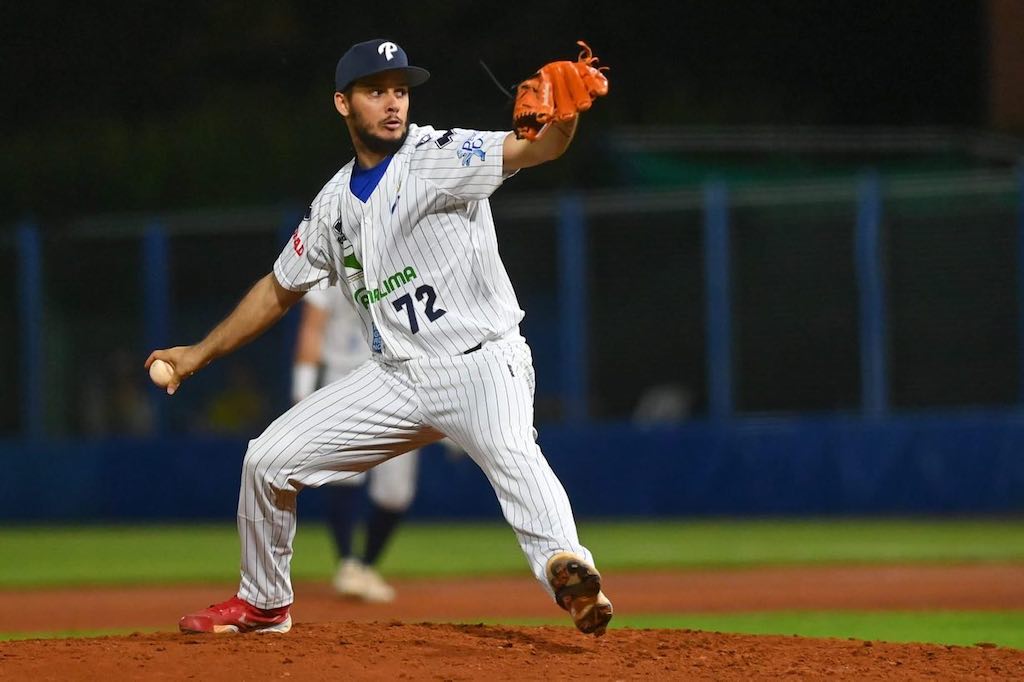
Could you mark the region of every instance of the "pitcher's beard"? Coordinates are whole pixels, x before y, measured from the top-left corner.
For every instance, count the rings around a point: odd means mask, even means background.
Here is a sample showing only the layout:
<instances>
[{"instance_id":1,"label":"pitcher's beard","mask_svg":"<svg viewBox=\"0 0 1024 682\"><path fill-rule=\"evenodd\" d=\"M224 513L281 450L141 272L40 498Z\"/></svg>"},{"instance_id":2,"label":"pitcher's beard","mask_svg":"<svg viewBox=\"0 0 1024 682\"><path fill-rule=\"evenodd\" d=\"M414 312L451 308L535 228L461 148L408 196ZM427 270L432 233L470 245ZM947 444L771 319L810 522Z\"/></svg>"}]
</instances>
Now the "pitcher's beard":
<instances>
[{"instance_id":1,"label":"pitcher's beard","mask_svg":"<svg viewBox=\"0 0 1024 682\"><path fill-rule=\"evenodd\" d=\"M368 131L360 126L356 126L355 131L362 145L370 152L384 156L394 155L402 147L408 135L409 129L406 125L401 137L394 140L390 140L379 137Z\"/></svg>"}]
</instances>

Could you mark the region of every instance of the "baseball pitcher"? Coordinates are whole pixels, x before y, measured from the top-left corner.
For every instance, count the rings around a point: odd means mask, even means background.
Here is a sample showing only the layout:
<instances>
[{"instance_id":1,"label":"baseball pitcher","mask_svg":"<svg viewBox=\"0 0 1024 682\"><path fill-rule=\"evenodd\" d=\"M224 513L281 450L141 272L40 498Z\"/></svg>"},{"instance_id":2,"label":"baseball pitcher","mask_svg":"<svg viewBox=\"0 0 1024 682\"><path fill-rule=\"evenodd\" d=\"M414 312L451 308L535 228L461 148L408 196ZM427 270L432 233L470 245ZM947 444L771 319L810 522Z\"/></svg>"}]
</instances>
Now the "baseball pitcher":
<instances>
[{"instance_id":1,"label":"baseball pitcher","mask_svg":"<svg viewBox=\"0 0 1024 682\"><path fill-rule=\"evenodd\" d=\"M498 251L488 197L513 173L557 158L570 146L580 113L607 92L608 82L586 45L576 61L551 62L518 86L512 132L492 132L409 124L410 90L429 79L427 70L410 65L405 51L392 41L377 39L353 45L337 62L334 103L350 134L356 155L322 188L269 273L248 292L233 311L198 344L154 351L145 366L159 360L172 366L165 386L172 395L185 378L265 331L309 290L339 286L354 303L372 357L349 374L298 402L250 443L244 458L237 517L241 544L241 583L235 598L182 617L178 626L185 632L288 632L292 591L290 564L296 520L296 495L305 487L335 483L447 435L483 469L537 579L584 633L602 634L613 614L589 550L580 543L568 498L537 445L533 422L534 376L531 351L518 330L523 314Z\"/></svg>"}]
</instances>

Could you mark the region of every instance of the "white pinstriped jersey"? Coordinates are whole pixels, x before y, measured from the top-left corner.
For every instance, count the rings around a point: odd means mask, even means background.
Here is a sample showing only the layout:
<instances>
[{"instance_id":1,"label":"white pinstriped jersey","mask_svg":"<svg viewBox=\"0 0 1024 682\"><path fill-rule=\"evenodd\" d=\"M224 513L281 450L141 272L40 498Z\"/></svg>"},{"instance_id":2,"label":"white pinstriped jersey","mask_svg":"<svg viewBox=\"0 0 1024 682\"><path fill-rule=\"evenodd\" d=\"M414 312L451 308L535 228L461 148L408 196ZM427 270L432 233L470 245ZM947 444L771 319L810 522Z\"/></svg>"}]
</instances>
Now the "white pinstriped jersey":
<instances>
[{"instance_id":1,"label":"white pinstriped jersey","mask_svg":"<svg viewBox=\"0 0 1024 682\"><path fill-rule=\"evenodd\" d=\"M523 314L499 254L488 198L508 176L502 174L502 144L508 133L455 129L439 131L429 126L411 125L405 143L393 157L375 189L364 204L349 188L354 161L349 162L325 185L276 262L273 272L281 285L294 291L323 288L340 280L360 314L367 343L387 361L458 355L482 342L517 334Z\"/></svg>"},{"instance_id":2,"label":"white pinstriped jersey","mask_svg":"<svg viewBox=\"0 0 1024 682\"><path fill-rule=\"evenodd\" d=\"M335 377L350 371L370 357L370 351L363 336L363 326L358 314L346 294L346 290L339 287L332 287L328 289L309 291L304 298L306 303L326 311L328 315L327 325L323 334L321 357L328 376Z\"/></svg>"}]
</instances>

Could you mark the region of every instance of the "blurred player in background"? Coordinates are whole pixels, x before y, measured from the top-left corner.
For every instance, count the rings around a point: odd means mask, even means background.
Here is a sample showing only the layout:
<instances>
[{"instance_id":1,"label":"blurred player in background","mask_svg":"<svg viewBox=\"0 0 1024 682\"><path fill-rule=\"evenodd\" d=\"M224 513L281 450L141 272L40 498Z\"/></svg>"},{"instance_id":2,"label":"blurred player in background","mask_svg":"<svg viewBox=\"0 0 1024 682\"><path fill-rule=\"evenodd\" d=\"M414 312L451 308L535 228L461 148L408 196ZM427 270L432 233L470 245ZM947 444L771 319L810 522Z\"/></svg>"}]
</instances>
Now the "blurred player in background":
<instances>
[{"instance_id":1,"label":"blurred player in background","mask_svg":"<svg viewBox=\"0 0 1024 682\"><path fill-rule=\"evenodd\" d=\"M391 602L395 596L395 589L385 581L376 569L376 565L402 517L414 498L418 468L418 450L393 458L370 470L326 487L328 498L328 521L338 557L338 565L332 583L337 594L370 602ZM357 313L340 288L307 291L304 300L293 369L292 399L296 404L320 387L335 382L370 358L370 350L363 338L362 326ZM368 480L370 506L365 533L365 544L361 558L353 550L353 536L361 506L363 485Z\"/></svg>"}]
</instances>

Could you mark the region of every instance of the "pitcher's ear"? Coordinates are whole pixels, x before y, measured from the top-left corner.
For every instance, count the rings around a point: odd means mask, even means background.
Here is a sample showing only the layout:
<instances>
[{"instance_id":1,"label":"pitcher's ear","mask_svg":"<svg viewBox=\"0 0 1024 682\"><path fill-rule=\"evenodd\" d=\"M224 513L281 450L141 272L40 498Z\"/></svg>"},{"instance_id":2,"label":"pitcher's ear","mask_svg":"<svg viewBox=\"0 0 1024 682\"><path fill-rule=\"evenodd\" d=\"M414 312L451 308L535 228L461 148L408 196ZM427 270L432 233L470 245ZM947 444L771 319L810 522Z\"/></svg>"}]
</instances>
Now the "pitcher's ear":
<instances>
[{"instance_id":1,"label":"pitcher's ear","mask_svg":"<svg viewBox=\"0 0 1024 682\"><path fill-rule=\"evenodd\" d=\"M347 117L350 112L350 104L346 95L341 92L335 92L334 97L334 101L336 109L342 117Z\"/></svg>"}]
</instances>

